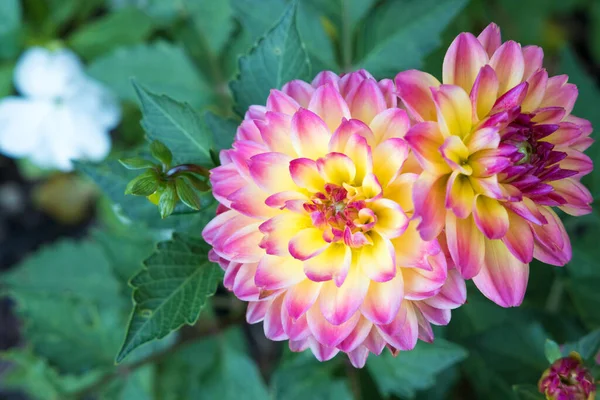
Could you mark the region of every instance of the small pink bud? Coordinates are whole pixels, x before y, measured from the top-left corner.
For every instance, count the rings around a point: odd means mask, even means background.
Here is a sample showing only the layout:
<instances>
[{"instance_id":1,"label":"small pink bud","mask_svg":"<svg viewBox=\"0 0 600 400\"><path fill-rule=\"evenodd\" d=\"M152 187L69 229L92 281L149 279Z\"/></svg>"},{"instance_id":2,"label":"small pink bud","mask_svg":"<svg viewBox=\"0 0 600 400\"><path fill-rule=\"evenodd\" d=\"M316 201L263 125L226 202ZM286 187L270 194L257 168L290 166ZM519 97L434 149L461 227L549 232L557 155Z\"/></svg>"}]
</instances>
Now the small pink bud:
<instances>
[{"instance_id":1,"label":"small pink bud","mask_svg":"<svg viewBox=\"0 0 600 400\"><path fill-rule=\"evenodd\" d=\"M569 356L556 360L543 374L538 384L538 388L541 393L546 395L547 400L594 400L596 389L593 377L584 365L579 354L575 352L571 352Z\"/></svg>"}]
</instances>

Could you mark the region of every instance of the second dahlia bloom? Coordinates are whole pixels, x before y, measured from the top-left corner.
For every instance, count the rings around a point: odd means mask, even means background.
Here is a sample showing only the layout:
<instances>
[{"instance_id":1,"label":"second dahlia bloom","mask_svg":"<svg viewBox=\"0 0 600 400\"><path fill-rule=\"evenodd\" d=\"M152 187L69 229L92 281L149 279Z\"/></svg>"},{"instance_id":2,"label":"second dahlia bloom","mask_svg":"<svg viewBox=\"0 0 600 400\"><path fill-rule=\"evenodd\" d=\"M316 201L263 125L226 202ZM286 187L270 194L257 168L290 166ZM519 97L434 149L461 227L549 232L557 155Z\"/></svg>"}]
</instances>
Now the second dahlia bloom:
<instances>
[{"instance_id":1,"label":"second dahlia bloom","mask_svg":"<svg viewBox=\"0 0 600 400\"><path fill-rule=\"evenodd\" d=\"M419 231L426 241L444 232L450 255L464 278L471 278L484 295L502 306L515 306L521 304L528 281L529 263L534 257L548 264L562 266L571 259L571 244L562 223L551 207L557 207L569 214L580 215L591 212L591 195L579 180L592 170L592 161L582 152L592 144L590 122L570 115L578 93L575 85L567 83L566 75L550 77L542 66L543 53L541 48L508 41L502 44L498 27L492 23L477 37L464 32L454 40L445 57L443 68L443 84L429 74L418 71L406 71L398 74L395 81L399 95L414 119L419 122L412 127L406 138L424 170L414 187L415 217L420 218Z\"/></svg>"},{"instance_id":2,"label":"second dahlia bloom","mask_svg":"<svg viewBox=\"0 0 600 400\"><path fill-rule=\"evenodd\" d=\"M251 106L238 130L232 149L220 152L222 165L211 171L212 192L221 204L216 216L203 231L204 239L213 246L211 257L225 269L224 284L241 299L249 302L247 317L249 323L263 322L266 336L273 340L289 340L290 350L301 351L309 347L319 360L328 360L340 351L346 352L355 366L363 366L370 351L379 354L386 346L392 351L413 349L418 337L429 342L433 338L431 324L448 324L451 310L465 301L465 284L456 270L448 271L445 256L436 239L426 242L421 239L411 218L413 211L411 191L420 167L409 159L409 147L403 138L409 127L409 119L405 112L397 107L393 84L390 80L376 81L364 70L340 77L331 72L321 72L311 84L293 80L280 90L272 90L265 106Z\"/></svg>"}]
</instances>

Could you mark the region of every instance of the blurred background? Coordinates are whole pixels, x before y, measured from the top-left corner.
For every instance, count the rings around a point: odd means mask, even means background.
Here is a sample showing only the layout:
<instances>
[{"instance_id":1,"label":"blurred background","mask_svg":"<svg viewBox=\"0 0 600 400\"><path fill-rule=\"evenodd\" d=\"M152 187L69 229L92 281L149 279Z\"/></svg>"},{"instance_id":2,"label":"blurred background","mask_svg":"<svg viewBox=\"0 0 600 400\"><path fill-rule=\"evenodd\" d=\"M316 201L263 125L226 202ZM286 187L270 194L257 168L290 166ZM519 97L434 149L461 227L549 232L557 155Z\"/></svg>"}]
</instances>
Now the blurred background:
<instances>
[{"instance_id":1,"label":"blurred background","mask_svg":"<svg viewBox=\"0 0 600 400\"><path fill-rule=\"evenodd\" d=\"M130 178L113 159L135 151L144 141L140 110L130 82L131 76L148 88L225 118L235 128L236 117L228 84L238 73L238 60L277 21L287 2L280 0L0 0L0 97L38 101L16 78L18 63L31 48L68 49L80 60L74 73L100 85L120 111L119 122L102 128L110 140L109 162L95 171L36 162L36 154L14 157L15 152L0 154L0 269L5 273L0 293L11 295L0 300L0 351L7 351L0 362L0 399L62 399L66 390L76 398L161 399L232 398L236 383L228 393L217 388L233 381L266 378L273 398L290 399L308 395L310 387L324 399L356 397L371 398L467 399L510 399L512 384L535 383L547 365L542 355L546 336L562 343L575 340L600 326L600 279L598 235L600 220L596 207L592 215L564 220L573 240L574 260L565 270L533 263L525 304L518 309L503 310L472 291L467 305L453 313L452 323L435 334L467 349L469 356L449 350L445 359L427 359L441 367L431 372L426 367L407 383L410 370L395 370L390 379L407 390L373 380L374 367L348 373L343 361L316 366L309 357L291 359L279 344L263 340L260 327L227 329L218 342L246 350L218 365L221 376L209 375L218 346L208 340L168 358L159 350L198 327L185 327L178 338L169 337L133 355L132 362L156 351L160 358L155 366L135 368L135 373L113 367L114 357L121 343L130 310L130 291L127 281L159 242L181 227L199 233L204 220L183 218L160 221L155 207L139 198L122 199L123 187ZM544 47L546 68L553 74L566 73L581 91L573 114L590 120L596 129L600 127L600 0L455 0L451 17L442 23L422 55L388 55L401 61L396 69L422 68L440 78L444 51L460 31L480 32L489 22L497 22L504 38ZM411 11L418 0L299 0L298 27L313 63L313 72L328 68L340 73L360 65L361 40L375 34L382 40L395 32L377 31L377 21L390 2ZM219 290L203 323L217 317L238 325L244 306ZM7 135L18 135L21 120L0 105L0 152ZM338 20L345 6L354 17L352 31L344 33ZM29 80L46 73L50 81L62 75L49 60L44 71L32 71ZM600 172L593 172L585 181L595 198L600 192ZM282 390L299 375L309 379L303 389ZM71 120L49 114L47 123L70 127ZM587 153L599 164L597 143ZM291 360L287 369L275 369L282 358ZM85 135L85 125L73 125L73 131ZM250 362L249 373L240 372Z\"/></svg>"}]
</instances>

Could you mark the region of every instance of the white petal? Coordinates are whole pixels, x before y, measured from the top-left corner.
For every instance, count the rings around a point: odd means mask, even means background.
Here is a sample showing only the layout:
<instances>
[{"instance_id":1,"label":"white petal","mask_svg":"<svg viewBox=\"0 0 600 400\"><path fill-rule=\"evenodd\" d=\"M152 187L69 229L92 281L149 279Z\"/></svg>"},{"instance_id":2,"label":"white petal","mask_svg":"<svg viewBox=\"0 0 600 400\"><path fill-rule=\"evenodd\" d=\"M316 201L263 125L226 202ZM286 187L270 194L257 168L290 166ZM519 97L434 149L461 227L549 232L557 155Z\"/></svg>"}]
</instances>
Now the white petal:
<instances>
[{"instance_id":1,"label":"white petal","mask_svg":"<svg viewBox=\"0 0 600 400\"><path fill-rule=\"evenodd\" d=\"M115 95L108 89L98 82L88 77L86 80L82 82L76 93L68 100L70 106L94 119L102 127L108 129L112 129L119 123L121 116L121 111L119 102Z\"/></svg>"},{"instance_id":2,"label":"white petal","mask_svg":"<svg viewBox=\"0 0 600 400\"><path fill-rule=\"evenodd\" d=\"M81 82L85 77L82 64L76 55L69 50L63 49L52 51L39 47L34 47L27 50L20 58L15 68L14 83L18 91L25 96L38 99L53 99L67 97L76 91Z\"/></svg>"},{"instance_id":3,"label":"white petal","mask_svg":"<svg viewBox=\"0 0 600 400\"><path fill-rule=\"evenodd\" d=\"M28 156L38 148L42 140L44 127L46 118L52 113L53 106L52 102L36 100L28 100L12 97L8 97L0 101L0 151L8 156L18 158Z\"/></svg>"}]
</instances>

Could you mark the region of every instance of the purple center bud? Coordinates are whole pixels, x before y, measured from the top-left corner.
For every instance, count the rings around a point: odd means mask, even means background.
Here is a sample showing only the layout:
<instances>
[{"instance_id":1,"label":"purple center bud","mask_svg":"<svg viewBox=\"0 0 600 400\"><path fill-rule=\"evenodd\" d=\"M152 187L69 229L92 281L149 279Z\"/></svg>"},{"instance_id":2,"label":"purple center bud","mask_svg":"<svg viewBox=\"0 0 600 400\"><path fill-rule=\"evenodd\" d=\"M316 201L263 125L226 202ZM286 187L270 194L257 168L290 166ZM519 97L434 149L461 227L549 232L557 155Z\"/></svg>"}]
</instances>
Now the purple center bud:
<instances>
[{"instance_id":1,"label":"purple center bud","mask_svg":"<svg viewBox=\"0 0 600 400\"><path fill-rule=\"evenodd\" d=\"M580 355L574 352L567 357L562 358L554 362L543 374L538 384L538 388L541 393L545 394L547 399L552 400L593 400L595 395L596 389L593 377L583 364Z\"/></svg>"}]
</instances>

